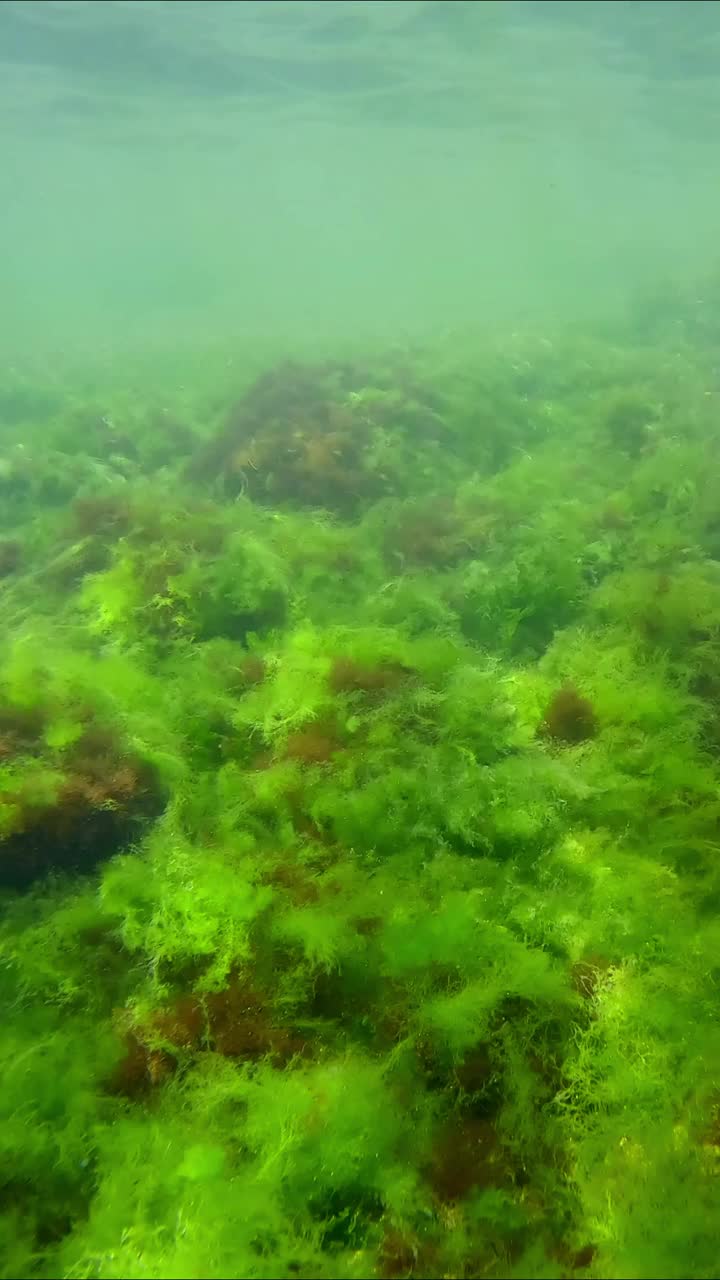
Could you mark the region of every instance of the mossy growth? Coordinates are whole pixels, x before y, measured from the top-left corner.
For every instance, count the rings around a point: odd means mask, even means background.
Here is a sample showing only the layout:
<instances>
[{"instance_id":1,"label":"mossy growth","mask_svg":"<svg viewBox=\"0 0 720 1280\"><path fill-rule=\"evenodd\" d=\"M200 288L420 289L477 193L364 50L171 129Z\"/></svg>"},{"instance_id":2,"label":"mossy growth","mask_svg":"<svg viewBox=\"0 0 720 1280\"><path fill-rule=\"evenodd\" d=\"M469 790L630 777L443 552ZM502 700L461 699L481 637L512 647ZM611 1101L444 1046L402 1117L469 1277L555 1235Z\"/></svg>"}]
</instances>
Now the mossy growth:
<instances>
[{"instance_id":1,"label":"mossy growth","mask_svg":"<svg viewBox=\"0 0 720 1280\"><path fill-rule=\"evenodd\" d=\"M716 357L704 349L637 346L623 335L559 334L399 355L260 367L219 360L166 399L136 378L32 405L24 449L6 458L0 584L6 631L0 659L0 863L4 871L0 979L4 1091L0 1274L16 1277L472 1277L714 1276L720 1244L717 1216L717 957L720 689L715 462L707 379Z\"/></svg>"}]
</instances>

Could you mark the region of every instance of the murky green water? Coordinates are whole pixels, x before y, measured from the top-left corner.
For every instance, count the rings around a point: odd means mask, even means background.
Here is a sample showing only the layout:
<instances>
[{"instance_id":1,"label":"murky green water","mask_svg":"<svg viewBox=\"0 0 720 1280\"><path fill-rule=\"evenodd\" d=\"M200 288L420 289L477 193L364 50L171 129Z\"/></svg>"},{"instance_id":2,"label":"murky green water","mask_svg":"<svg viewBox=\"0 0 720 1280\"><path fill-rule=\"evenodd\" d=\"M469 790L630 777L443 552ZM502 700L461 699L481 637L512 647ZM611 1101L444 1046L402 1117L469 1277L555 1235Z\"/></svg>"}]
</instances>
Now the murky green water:
<instances>
[{"instance_id":1,"label":"murky green water","mask_svg":"<svg viewBox=\"0 0 720 1280\"><path fill-rule=\"evenodd\" d=\"M717 218L717 141L720 101L716 70L717 10L713 3L371 3L137 3L9 3L2 13L3 290L11 335L28 340L102 336L115 343L179 332L314 335L436 332L482 319L511 326L537 314L585 313L617 301L628 284L702 267L715 246Z\"/></svg>"}]
</instances>

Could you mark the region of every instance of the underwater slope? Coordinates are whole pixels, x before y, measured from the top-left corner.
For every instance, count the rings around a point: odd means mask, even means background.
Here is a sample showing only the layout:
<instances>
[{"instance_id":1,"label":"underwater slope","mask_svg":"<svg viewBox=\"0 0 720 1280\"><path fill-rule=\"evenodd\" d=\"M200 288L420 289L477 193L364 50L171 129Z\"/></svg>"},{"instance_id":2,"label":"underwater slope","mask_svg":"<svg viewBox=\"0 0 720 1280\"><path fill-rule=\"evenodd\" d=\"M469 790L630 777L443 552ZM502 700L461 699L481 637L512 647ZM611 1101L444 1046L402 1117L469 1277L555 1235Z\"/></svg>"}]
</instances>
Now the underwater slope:
<instances>
[{"instance_id":1,"label":"underwater slope","mask_svg":"<svg viewBox=\"0 0 720 1280\"><path fill-rule=\"evenodd\" d=\"M192 392L98 380L93 394L16 375L2 390L0 575L5 624L0 657L0 876L3 888L2 1275L18 1277L475 1277L713 1277L720 1253L717 945L720 711L720 538L715 481L718 459L715 335L679 297L669 335L660 306L606 337L561 334L424 352L269 365L220 395L200 369Z\"/></svg>"}]
</instances>

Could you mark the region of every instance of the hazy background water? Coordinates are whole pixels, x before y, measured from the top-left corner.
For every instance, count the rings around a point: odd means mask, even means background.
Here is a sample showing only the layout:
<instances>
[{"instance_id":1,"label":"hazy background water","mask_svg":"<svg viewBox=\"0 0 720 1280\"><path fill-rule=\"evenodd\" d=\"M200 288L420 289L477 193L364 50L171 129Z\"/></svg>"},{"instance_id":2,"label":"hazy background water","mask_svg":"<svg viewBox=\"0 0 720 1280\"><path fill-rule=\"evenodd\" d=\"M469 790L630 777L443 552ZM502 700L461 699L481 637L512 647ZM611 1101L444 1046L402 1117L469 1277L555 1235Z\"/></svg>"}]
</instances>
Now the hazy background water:
<instances>
[{"instance_id":1,"label":"hazy background water","mask_svg":"<svg viewBox=\"0 0 720 1280\"><path fill-rule=\"evenodd\" d=\"M0 6L2 333L6 348L87 341L122 344L230 331L264 336L409 335L480 322L515 325L615 306L634 285L701 271L717 257L720 196L720 5L713 0L640 2L443 0L181 0L5 0Z\"/></svg>"}]
</instances>

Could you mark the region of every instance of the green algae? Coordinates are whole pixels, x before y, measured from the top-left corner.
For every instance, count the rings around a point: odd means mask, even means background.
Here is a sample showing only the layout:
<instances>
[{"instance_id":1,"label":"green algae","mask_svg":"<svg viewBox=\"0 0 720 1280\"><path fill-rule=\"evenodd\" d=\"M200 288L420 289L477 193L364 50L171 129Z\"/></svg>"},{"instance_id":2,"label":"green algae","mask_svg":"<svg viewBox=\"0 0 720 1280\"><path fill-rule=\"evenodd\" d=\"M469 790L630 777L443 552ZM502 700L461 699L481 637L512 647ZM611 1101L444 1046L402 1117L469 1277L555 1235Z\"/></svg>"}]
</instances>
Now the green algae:
<instances>
[{"instance_id":1,"label":"green algae","mask_svg":"<svg viewBox=\"0 0 720 1280\"><path fill-rule=\"evenodd\" d=\"M7 386L3 516L5 633L0 651L0 866L2 870L2 1275L31 1277L714 1276L720 1254L717 923L720 802L720 598L712 351L689 317L683 341L631 327L612 338L568 336L333 364L269 364L212 400L203 379L173 407L158 390Z\"/></svg>"}]
</instances>

